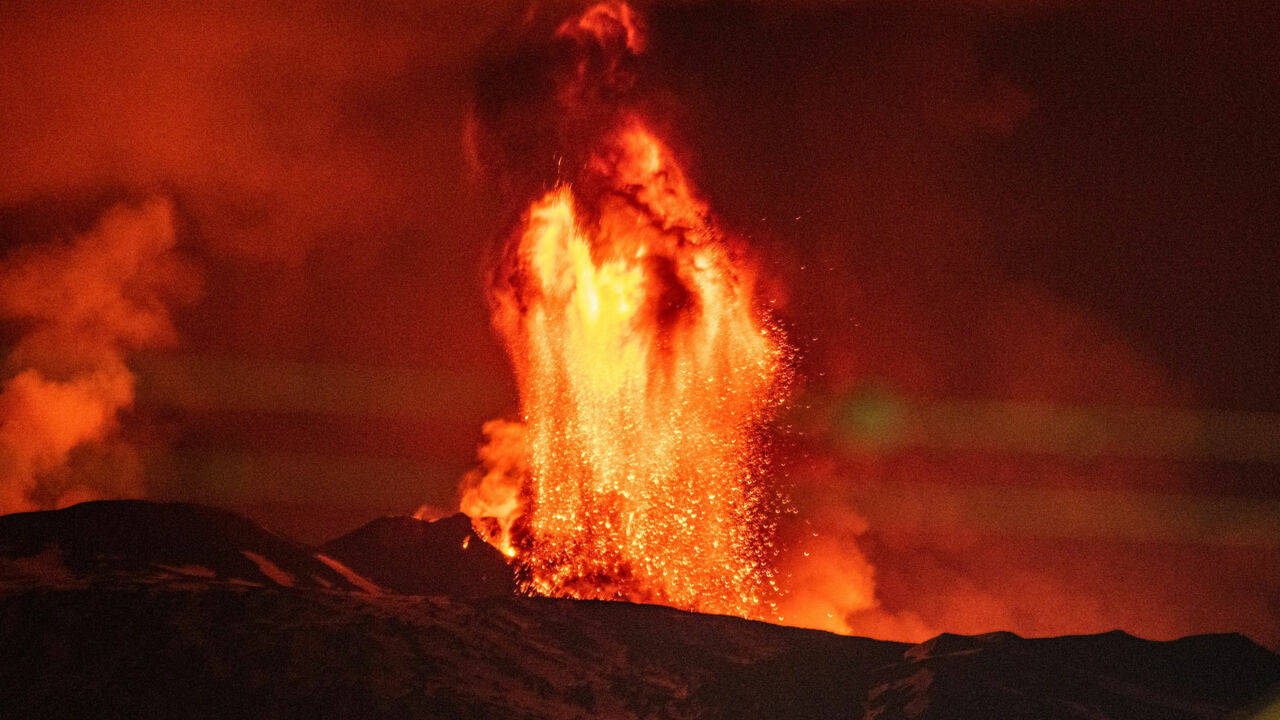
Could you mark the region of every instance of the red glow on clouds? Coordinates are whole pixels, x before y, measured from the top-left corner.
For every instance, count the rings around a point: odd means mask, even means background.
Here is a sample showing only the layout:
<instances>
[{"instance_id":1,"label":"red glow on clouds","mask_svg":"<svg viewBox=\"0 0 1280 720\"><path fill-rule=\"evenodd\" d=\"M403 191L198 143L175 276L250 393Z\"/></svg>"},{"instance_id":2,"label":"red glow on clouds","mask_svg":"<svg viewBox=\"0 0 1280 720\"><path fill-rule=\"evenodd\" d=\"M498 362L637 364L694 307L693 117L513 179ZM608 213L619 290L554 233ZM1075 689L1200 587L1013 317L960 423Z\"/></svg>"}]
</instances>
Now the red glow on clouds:
<instances>
[{"instance_id":1,"label":"red glow on clouds","mask_svg":"<svg viewBox=\"0 0 1280 720\"><path fill-rule=\"evenodd\" d=\"M483 298L484 249L544 192L577 175L615 118L564 113L556 80L614 78L614 99L646 120L727 232L745 239L758 266L756 294L769 299L801 354L795 409L782 417L776 476L798 509L780 520L778 571L809 610L781 605L778 612L839 629L904 637L937 630L1066 633L1117 627L1155 637L1231 629L1280 643L1276 539L1251 518L1272 517L1276 494L1271 418L1280 398L1269 339L1278 323L1269 158L1276 98L1251 58L1266 58L1277 23L1231 6L1209 18L1190 10L1066 2L937 6L881 4L654 5L642 23L600 10L565 18L554 8L497 2L248 8L95 2L53 12L36 3L11 3L0 26L0 230L6 294L21 267L50 280L4 301L2 508L48 507L88 497L150 496L231 505L318 542L377 514L450 503L485 421L514 412L518 394ZM565 44L607 37L623 61L554 66ZM199 303L169 268L177 249L206 276ZM481 471L506 481L523 470L485 458ZM78 288L65 307L37 288Z\"/></svg>"}]
</instances>

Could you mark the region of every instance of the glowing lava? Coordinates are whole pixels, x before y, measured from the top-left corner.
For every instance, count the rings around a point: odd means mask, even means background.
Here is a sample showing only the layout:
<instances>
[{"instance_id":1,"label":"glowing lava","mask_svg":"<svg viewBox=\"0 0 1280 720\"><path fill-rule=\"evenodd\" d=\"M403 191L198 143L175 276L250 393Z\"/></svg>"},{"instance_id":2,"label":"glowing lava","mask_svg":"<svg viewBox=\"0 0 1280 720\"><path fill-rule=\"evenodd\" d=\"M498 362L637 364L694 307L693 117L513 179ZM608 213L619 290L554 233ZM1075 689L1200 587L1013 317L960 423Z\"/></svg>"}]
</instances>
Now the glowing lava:
<instances>
[{"instance_id":1,"label":"glowing lava","mask_svg":"<svg viewBox=\"0 0 1280 720\"><path fill-rule=\"evenodd\" d=\"M533 203L511 240L491 291L494 324L506 345L517 375L523 423L489 423L481 468L463 481L463 510L479 521L493 543L515 557L525 590L555 596L639 600L704 611L756 616L765 601L770 524L761 504L759 427L784 390L786 370L782 338L754 306L752 270L734 244L713 226L706 204L696 197L671 152L635 113L620 113L589 154L579 181L586 193L564 182ZM627 7L609 2L563 25L561 31L601 36L601 47L632 54L644 46Z\"/></svg>"}]
</instances>

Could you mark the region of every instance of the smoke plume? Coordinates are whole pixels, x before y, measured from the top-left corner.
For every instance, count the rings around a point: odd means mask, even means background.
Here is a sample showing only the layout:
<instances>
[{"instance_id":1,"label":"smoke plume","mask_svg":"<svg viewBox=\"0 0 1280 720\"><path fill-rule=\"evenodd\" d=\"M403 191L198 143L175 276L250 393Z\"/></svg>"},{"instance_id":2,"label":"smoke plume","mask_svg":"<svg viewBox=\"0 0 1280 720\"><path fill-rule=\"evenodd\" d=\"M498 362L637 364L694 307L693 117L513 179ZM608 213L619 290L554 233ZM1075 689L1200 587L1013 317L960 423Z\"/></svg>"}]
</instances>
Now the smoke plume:
<instances>
[{"instance_id":1,"label":"smoke plume","mask_svg":"<svg viewBox=\"0 0 1280 720\"><path fill-rule=\"evenodd\" d=\"M16 327L21 335L6 358L6 378L0 397L0 513L57 507L100 497L140 495L139 479L118 451L105 454L116 459L111 472L96 473L72 461L79 450L112 439L120 412L133 404L135 379L126 362L128 352L171 345L177 337L168 312L172 302L192 297L195 278L175 249L174 210L169 200L154 199L137 206L121 205L108 210L91 230L70 240L20 249L0 264L0 317Z\"/></svg>"},{"instance_id":2,"label":"smoke plume","mask_svg":"<svg viewBox=\"0 0 1280 720\"><path fill-rule=\"evenodd\" d=\"M465 475L459 486L460 509L479 524L486 540L500 545L504 552L510 553L509 537L514 523L523 513L523 501L520 495L521 485L528 472L526 456L525 427L522 423L493 419L483 426L486 443L480 447L478 454L480 466Z\"/></svg>"}]
</instances>

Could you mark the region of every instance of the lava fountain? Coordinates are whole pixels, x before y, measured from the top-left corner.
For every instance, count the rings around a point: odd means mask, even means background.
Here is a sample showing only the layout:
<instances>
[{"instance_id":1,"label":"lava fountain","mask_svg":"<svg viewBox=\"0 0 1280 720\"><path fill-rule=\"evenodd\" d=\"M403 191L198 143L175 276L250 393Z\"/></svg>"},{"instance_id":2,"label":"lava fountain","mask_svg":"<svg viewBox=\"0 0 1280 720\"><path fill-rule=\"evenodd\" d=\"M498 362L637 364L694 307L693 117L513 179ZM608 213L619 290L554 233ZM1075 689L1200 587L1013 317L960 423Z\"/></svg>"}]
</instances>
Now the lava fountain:
<instances>
[{"instance_id":1,"label":"lava fountain","mask_svg":"<svg viewBox=\"0 0 1280 720\"><path fill-rule=\"evenodd\" d=\"M488 443L481 451L482 466L462 481L462 507L489 540L513 558L525 591L554 596L655 602L688 609L758 617L769 603L772 524L760 476L765 460L760 436L763 422L786 393L787 345L755 301L753 268L739 241L720 231L667 146L636 111L619 111L595 134L573 183L563 180L531 204L508 242L490 288L493 322L510 356L519 386L521 422L487 424ZM604 3L561 25L558 34L589 50L611 74L622 56L641 52L645 42L631 9L620 3ZM559 102L573 102L584 94L560 89ZM570 82L581 81L586 70L579 66Z\"/></svg>"}]
</instances>

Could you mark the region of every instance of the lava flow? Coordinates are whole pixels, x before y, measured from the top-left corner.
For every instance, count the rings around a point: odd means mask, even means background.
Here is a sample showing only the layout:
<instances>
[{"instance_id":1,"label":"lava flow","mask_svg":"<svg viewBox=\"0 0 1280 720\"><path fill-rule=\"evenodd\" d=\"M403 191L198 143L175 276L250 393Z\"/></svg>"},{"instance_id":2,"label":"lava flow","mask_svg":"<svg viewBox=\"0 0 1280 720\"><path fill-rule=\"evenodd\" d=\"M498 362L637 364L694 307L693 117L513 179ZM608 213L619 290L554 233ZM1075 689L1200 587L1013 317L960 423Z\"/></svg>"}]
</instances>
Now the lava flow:
<instances>
[{"instance_id":1,"label":"lava flow","mask_svg":"<svg viewBox=\"0 0 1280 720\"><path fill-rule=\"evenodd\" d=\"M509 243L490 290L494 323L513 362L520 394L521 424L496 421L485 426L489 442L481 451L482 467L462 481L462 508L492 543L514 558L525 591L545 595L654 602L703 611L758 617L768 601L771 523L759 477L763 465L760 426L786 391L786 345L755 304L753 271L739 247L714 226L707 205L696 195L671 152L636 111L610 113L573 182L564 181L532 203ZM642 51L645 41L628 6L606 2L561 25L558 35L584 47L584 57L601 58L611 73L621 57ZM560 90L558 102L573 102L584 94ZM580 65L570 76L581 82L586 70Z\"/></svg>"}]
</instances>

